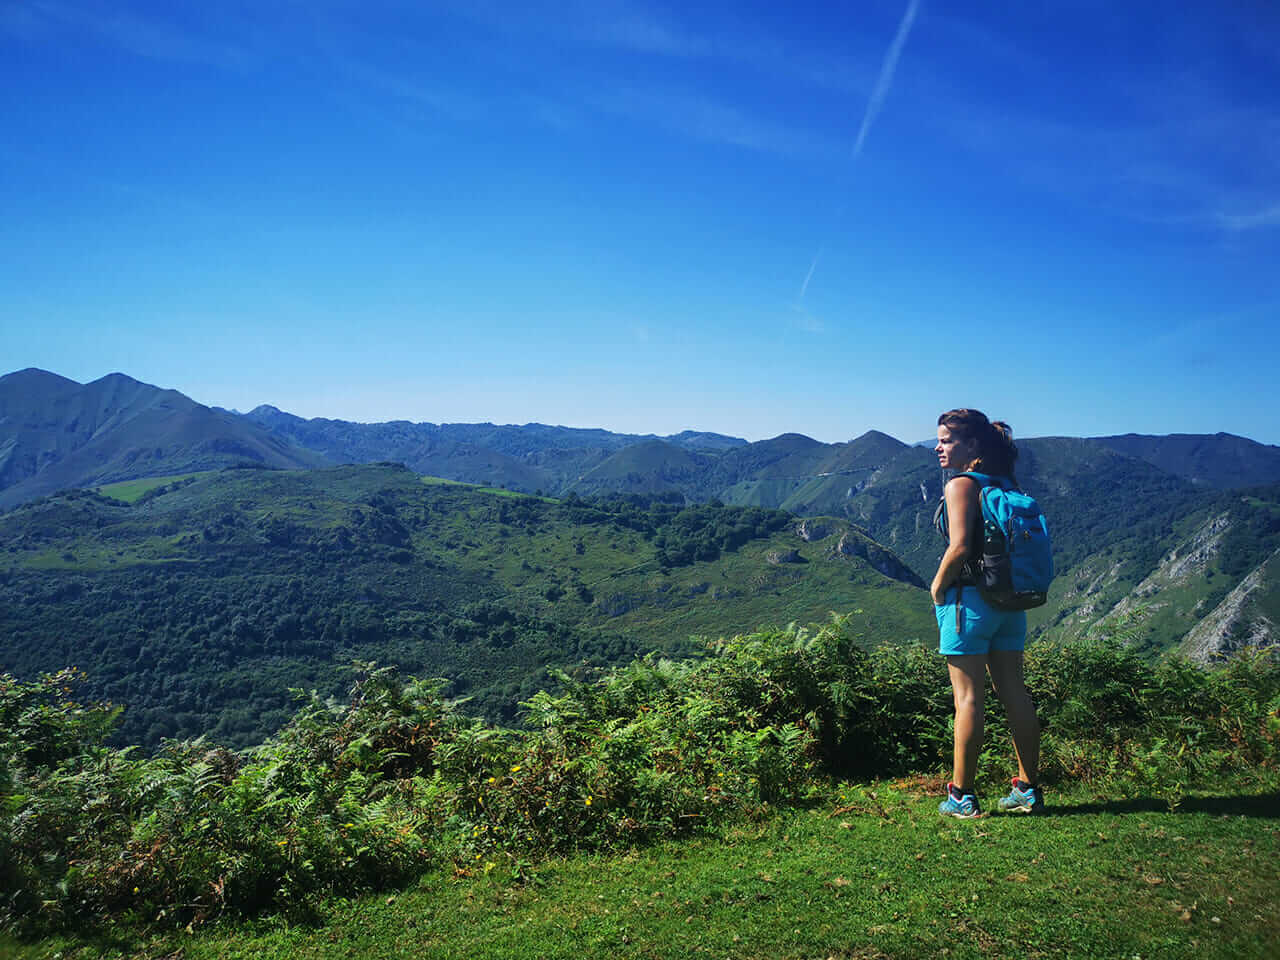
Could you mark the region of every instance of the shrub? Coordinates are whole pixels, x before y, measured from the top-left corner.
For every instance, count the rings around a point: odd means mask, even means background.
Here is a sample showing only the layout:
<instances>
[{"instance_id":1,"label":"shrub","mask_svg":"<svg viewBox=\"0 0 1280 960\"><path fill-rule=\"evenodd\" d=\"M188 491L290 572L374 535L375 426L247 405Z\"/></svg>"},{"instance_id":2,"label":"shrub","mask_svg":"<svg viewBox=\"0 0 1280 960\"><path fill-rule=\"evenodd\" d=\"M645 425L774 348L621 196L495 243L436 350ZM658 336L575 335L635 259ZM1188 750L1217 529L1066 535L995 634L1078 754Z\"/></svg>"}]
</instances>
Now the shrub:
<instances>
[{"instance_id":1,"label":"shrub","mask_svg":"<svg viewBox=\"0 0 1280 960\"><path fill-rule=\"evenodd\" d=\"M79 674L67 670L28 682L0 678L0 924L44 929L117 915L170 922L200 921L227 911L305 914L319 899L406 882L433 864L451 863L461 875L507 863L517 877L528 859L553 850L615 847L697 831L821 793L825 778L936 771L950 755L951 697L943 659L920 648L862 648L846 617L821 626L772 629L710 643L703 659L672 663L652 655L584 682L561 675L561 693L539 692L523 704L525 729L508 731L462 716L441 696L442 682L400 678L389 668L356 663L349 699L341 704L307 694L290 724L260 747L239 754L199 741L170 741L152 758L103 746L119 711L71 698ZM1244 769L1275 769L1280 741L1280 662L1264 656L1242 657L1211 673L1176 659L1152 665L1121 644L1094 641L1068 646L1040 644L1027 652L1027 679L1045 726L1042 772L1046 780L1084 780L1123 795L1156 795L1175 808L1188 791ZM982 774L1003 777L1010 767L1007 728L993 697Z\"/></svg>"}]
</instances>

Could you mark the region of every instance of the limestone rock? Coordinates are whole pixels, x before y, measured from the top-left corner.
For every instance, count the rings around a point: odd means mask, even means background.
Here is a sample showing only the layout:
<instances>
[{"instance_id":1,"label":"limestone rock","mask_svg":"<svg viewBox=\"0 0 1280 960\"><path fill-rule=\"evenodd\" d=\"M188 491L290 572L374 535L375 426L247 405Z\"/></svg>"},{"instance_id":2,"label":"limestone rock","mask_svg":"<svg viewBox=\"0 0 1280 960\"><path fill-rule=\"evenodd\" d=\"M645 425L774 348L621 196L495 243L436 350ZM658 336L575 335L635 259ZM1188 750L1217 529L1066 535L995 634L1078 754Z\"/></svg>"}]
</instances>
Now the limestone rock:
<instances>
[{"instance_id":1,"label":"limestone rock","mask_svg":"<svg viewBox=\"0 0 1280 960\"><path fill-rule=\"evenodd\" d=\"M796 527L796 533L803 540L807 542L814 542L819 541L827 537L833 532L830 523L822 519L805 518L801 520Z\"/></svg>"},{"instance_id":2,"label":"limestone rock","mask_svg":"<svg viewBox=\"0 0 1280 960\"><path fill-rule=\"evenodd\" d=\"M776 565L786 563L793 564L806 562L800 554L798 550L793 549L786 551L772 551L767 554L766 559L769 564Z\"/></svg>"}]
</instances>

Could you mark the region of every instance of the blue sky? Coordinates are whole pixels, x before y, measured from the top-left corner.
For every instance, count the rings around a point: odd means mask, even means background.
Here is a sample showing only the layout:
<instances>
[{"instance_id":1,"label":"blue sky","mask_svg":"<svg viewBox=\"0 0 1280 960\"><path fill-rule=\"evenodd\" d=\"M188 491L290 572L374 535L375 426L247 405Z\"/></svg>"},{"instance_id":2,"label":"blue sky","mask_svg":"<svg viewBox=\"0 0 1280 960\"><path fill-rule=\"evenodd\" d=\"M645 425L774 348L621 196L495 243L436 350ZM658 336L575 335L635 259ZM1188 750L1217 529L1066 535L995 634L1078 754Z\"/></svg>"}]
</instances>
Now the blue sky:
<instances>
[{"instance_id":1,"label":"blue sky","mask_svg":"<svg viewBox=\"0 0 1280 960\"><path fill-rule=\"evenodd\" d=\"M1010 421L1020 436L1227 431L1279 444L1280 302L1280 7L1266 0L1183 3L735 3L260 0L203 4L7 0L0 12L0 372L36 365L84 382L117 370L209 403L246 410L264 401L301 415L366 420L544 422L658 434L698 428L758 439L793 430L830 442L877 428L909 441L931 436L938 411L965 404Z\"/></svg>"}]
</instances>

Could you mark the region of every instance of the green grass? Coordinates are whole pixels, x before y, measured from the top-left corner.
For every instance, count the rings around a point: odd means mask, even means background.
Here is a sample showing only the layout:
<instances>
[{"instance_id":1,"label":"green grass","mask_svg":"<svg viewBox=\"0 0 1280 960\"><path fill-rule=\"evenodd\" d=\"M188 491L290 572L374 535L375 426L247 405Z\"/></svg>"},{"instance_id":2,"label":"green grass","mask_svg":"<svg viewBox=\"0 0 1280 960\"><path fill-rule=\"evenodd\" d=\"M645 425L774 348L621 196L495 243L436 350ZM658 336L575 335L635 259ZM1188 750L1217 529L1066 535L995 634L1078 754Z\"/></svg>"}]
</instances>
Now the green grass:
<instances>
[{"instance_id":1,"label":"green grass","mask_svg":"<svg viewBox=\"0 0 1280 960\"><path fill-rule=\"evenodd\" d=\"M130 504L134 503L150 490L171 483L198 477L215 471L198 472L130 480L96 487L97 492L105 496Z\"/></svg>"},{"instance_id":2,"label":"green grass","mask_svg":"<svg viewBox=\"0 0 1280 960\"><path fill-rule=\"evenodd\" d=\"M502 497L522 499L524 498L535 499L548 503L558 502L556 498L543 496L539 497L535 495L503 488L469 483L425 475L419 478L423 484L429 486L451 486L468 489L473 491L497 495Z\"/></svg>"},{"instance_id":3,"label":"green grass","mask_svg":"<svg viewBox=\"0 0 1280 960\"><path fill-rule=\"evenodd\" d=\"M1241 795L1190 796L1175 814L1159 801L1108 801L1080 792L1051 798L1053 815L1036 819L992 815L975 821L942 820L936 813L936 781L844 785L814 809L785 812L693 841L666 843L620 855L582 855L521 867L524 883L512 878L512 863L477 863L469 875L442 869L409 890L330 904L314 926L291 926L281 921L214 925L193 932L136 933L126 926L78 940L0 941L0 953L16 958L181 957L185 960L220 958L398 957L623 958L989 957L1268 957L1280 939L1280 783L1274 774Z\"/></svg>"}]
</instances>

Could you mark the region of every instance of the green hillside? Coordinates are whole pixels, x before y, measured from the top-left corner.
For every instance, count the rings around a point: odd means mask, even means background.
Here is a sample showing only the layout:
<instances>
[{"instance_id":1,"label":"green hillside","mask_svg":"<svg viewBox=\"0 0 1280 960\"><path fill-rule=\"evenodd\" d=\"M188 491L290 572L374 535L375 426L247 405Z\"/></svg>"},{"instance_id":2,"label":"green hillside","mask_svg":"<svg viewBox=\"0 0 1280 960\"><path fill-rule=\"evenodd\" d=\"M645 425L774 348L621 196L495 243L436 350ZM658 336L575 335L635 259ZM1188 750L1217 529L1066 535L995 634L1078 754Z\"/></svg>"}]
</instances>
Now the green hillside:
<instances>
[{"instance_id":1,"label":"green hillside","mask_svg":"<svg viewBox=\"0 0 1280 960\"><path fill-rule=\"evenodd\" d=\"M160 389L115 372L85 385L42 370L26 369L0 377L0 510L65 488L92 486L117 481L206 470L246 463L279 468L310 468L329 463L324 456L296 445L241 417L199 404L177 391Z\"/></svg>"},{"instance_id":2,"label":"green hillside","mask_svg":"<svg viewBox=\"0 0 1280 960\"><path fill-rule=\"evenodd\" d=\"M393 663L419 675L446 677L450 696L471 697L468 709L509 722L517 702L551 682L547 670L609 664L650 649L685 654L701 649L695 635L718 636L771 624L824 619L830 610L866 609L868 642L926 642L932 634L932 614L920 581L900 560L844 520L831 520L821 534L782 512L711 505L685 507L682 498L549 499L423 479L399 465L372 465L309 471L227 470L128 486L45 498L0 516L0 667L27 676L73 664L89 673L92 694L127 705L121 737L144 744L209 731L225 743L256 743L288 715L290 686L339 691L343 667L355 658Z\"/></svg>"},{"instance_id":3,"label":"green hillside","mask_svg":"<svg viewBox=\"0 0 1280 960\"><path fill-rule=\"evenodd\" d=\"M1034 622L1049 626L1064 640L1119 631L1143 649L1159 653L1175 645L1202 661L1244 645L1269 647L1277 638L1274 596L1280 583L1280 571L1272 559L1280 545L1280 485L1254 489L1249 495L1217 494L1187 501L1182 515L1162 517L1163 510L1153 513L1126 536L1114 537L1095 553L1069 569L1055 582L1048 606L1035 614Z\"/></svg>"},{"instance_id":4,"label":"green hillside","mask_svg":"<svg viewBox=\"0 0 1280 960\"><path fill-rule=\"evenodd\" d=\"M706 473L712 458L660 440L651 440L630 445L587 470L567 487L581 495L604 493L653 493L695 486Z\"/></svg>"}]
</instances>

